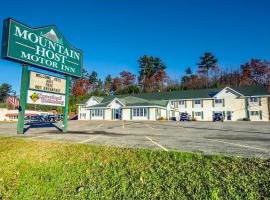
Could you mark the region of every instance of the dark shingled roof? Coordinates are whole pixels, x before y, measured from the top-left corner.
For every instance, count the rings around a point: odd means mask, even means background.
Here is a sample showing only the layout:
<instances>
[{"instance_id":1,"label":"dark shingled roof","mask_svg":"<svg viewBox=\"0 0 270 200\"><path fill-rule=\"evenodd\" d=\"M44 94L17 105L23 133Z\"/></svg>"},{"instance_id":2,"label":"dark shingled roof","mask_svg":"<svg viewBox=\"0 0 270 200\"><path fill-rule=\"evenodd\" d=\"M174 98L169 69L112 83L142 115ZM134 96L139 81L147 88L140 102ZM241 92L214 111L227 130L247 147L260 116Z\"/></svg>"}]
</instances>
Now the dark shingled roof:
<instances>
[{"instance_id":1,"label":"dark shingled roof","mask_svg":"<svg viewBox=\"0 0 270 200\"><path fill-rule=\"evenodd\" d=\"M268 88L262 85L252 85L254 86L249 86L235 87L231 88L233 89L245 96L257 96L270 95L270 92L266 89Z\"/></svg>"}]
</instances>

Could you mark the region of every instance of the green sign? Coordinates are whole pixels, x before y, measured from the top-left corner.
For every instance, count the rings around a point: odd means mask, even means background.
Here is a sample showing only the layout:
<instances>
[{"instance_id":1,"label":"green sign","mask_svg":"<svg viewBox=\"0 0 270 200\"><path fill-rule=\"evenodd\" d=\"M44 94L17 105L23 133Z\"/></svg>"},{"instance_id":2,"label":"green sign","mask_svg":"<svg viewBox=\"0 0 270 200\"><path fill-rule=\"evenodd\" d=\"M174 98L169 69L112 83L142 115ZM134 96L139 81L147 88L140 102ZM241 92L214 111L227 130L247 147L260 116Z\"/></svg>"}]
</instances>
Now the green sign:
<instances>
[{"instance_id":1,"label":"green sign","mask_svg":"<svg viewBox=\"0 0 270 200\"><path fill-rule=\"evenodd\" d=\"M66 41L58 30L55 26L49 26L37 28L31 28L14 20L10 18L4 21L4 25L2 44L2 58L9 59L39 67L76 77L81 77L81 74L83 58L82 51L77 49L73 47Z\"/></svg>"}]
</instances>

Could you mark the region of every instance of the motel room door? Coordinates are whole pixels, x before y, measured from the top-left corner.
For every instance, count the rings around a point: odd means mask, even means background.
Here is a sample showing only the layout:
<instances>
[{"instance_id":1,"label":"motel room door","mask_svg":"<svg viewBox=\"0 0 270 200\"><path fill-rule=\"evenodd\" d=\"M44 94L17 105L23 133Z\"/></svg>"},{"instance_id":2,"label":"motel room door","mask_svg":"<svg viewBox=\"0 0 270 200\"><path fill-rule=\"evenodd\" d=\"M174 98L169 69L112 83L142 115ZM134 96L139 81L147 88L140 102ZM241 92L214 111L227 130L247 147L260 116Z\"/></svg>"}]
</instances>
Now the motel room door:
<instances>
[{"instance_id":1,"label":"motel room door","mask_svg":"<svg viewBox=\"0 0 270 200\"><path fill-rule=\"evenodd\" d=\"M112 119L115 120L121 120L122 118L122 109L120 108L116 109L112 109Z\"/></svg>"}]
</instances>

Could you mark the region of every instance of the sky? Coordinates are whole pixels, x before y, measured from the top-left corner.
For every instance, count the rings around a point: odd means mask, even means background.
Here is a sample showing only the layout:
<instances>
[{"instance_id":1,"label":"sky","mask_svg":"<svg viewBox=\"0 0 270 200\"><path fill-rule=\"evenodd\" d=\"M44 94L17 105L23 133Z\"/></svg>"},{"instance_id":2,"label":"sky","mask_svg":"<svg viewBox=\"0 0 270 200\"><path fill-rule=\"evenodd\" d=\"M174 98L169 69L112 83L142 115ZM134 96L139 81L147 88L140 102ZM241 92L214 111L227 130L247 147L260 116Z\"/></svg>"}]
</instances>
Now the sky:
<instances>
[{"instance_id":1,"label":"sky","mask_svg":"<svg viewBox=\"0 0 270 200\"><path fill-rule=\"evenodd\" d=\"M270 0L264 0L91 0L41 1L13 0L7 1L1 0L0 15L1 28L4 18L11 17L33 28L55 24L70 44L84 51L84 67L89 71L96 71L102 80L108 73L116 77L120 71L125 70L138 74L138 57L145 55L160 57L166 64L168 73L172 79L179 79L187 66L192 67L193 71L197 70L196 64L203 52L210 51L218 58L220 67L231 68L237 68L252 58L256 58L270 60ZM19 93L21 74L21 66L17 63L0 59L0 84L6 82L12 85L14 90ZM0 36L2 39L2 30L0 30Z\"/></svg>"}]
</instances>

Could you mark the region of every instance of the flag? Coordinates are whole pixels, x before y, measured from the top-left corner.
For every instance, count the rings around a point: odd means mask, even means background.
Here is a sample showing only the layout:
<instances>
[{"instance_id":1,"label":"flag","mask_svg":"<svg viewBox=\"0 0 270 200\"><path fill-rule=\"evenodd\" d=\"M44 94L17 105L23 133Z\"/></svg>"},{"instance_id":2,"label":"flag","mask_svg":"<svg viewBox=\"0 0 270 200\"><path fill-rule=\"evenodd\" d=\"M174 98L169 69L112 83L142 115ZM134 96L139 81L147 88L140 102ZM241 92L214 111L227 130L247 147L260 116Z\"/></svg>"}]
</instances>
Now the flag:
<instances>
[{"instance_id":1,"label":"flag","mask_svg":"<svg viewBox=\"0 0 270 200\"><path fill-rule=\"evenodd\" d=\"M15 107L19 107L20 101L19 103L19 99L13 96L9 96L7 99L9 104L13 105Z\"/></svg>"}]
</instances>

